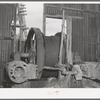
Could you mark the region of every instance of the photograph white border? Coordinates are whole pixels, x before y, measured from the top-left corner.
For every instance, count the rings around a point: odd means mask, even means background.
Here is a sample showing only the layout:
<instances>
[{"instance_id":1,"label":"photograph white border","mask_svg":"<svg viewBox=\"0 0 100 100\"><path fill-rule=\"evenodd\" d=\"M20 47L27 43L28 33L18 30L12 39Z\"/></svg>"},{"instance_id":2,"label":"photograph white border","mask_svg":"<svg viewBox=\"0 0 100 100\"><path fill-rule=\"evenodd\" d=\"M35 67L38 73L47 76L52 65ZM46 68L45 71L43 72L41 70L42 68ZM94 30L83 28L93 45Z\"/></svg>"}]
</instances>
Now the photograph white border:
<instances>
[{"instance_id":1,"label":"photograph white border","mask_svg":"<svg viewBox=\"0 0 100 100\"><path fill-rule=\"evenodd\" d=\"M78 98L87 99L96 98L94 99L99 98L100 98L100 90L98 87L97 89L93 88L78 88L80 89L74 88L1 88L0 91L0 99L48 99L46 98L51 99L69 99L67 98L73 99ZM91 4L96 4L100 3L99 1L95 2L96 1L82 2L84 1L76 2L78 1L72 2L68 2L70 1L64 2L59 2L61 1L57 2L58 1L54 2L50 1L51 2L40 1L36 2L38 1L25 1L25 3L26 3L30 2L28 3L34 2L39 3L43 2L41 3L70 3L70 4L72 3L77 4L75 3L80 4L80 3ZM18 1L19 2L14 1L4 2L0 1L0 3L24 3L24 0L23 2L21 1L22 2Z\"/></svg>"}]
</instances>

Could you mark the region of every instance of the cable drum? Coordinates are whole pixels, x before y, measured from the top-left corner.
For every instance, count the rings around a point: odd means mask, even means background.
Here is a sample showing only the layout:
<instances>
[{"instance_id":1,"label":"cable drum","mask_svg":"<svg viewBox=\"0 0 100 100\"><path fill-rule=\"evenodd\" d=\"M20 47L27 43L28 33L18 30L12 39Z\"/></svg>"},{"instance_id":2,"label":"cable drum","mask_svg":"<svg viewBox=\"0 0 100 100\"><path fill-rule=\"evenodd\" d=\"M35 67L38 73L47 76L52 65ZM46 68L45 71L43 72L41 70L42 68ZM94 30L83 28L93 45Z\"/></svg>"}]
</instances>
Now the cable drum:
<instances>
[{"instance_id":1,"label":"cable drum","mask_svg":"<svg viewBox=\"0 0 100 100\"><path fill-rule=\"evenodd\" d=\"M39 30L41 29L35 28L31 28L29 31L26 43L26 49L27 47L30 51L31 46L30 48L31 45L29 44L32 42L30 42L32 38L32 37L35 33L36 45L36 64L38 67L38 72L37 70L38 76L38 78L40 78L42 73L40 72L42 71L44 66L55 67L56 64L58 63L59 57L60 43L61 33L57 34L54 36L44 36L44 34ZM65 50L66 52L66 47L64 43L62 54L62 63L64 64L66 60L66 55Z\"/></svg>"},{"instance_id":2,"label":"cable drum","mask_svg":"<svg viewBox=\"0 0 100 100\"><path fill-rule=\"evenodd\" d=\"M56 36L44 36L44 41L45 55L45 61L44 66L55 67L56 64L57 66L59 58L60 44L60 37L55 35ZM58 75L58 71L46 70L47 69L43 70L42 76L40 77L48 77L46 78L51 77L56 77L57 79ZM64 43L62 54L62 63L64 64L66 60L65 48L65 44ZM59 34L61 34L60 32Z\"/></svg>"},{"instance_id":3,"label":"cable drum","mask_svg":"<svg viewBox=\"0 0 100 100\"><path fill-rule=\"evenodd\" d=\"M47 66L56 67L54 66L58 63L59 55L60 41L60 37L58 36L44 36L44 40L45 50L45 66ZM63 52L62 63L65 63L65 47L63 47Z\"/></svg>"},{"instance_id":4,"label":"cable drum","mask_svg":"<svg viewBox=\"0 0 100 100\"><path fill-rule=\"evenodd\" d=\"M46 66L55 67L55 66L58 62L59 57L60 43L60 36L62 35L59 35L60 34L62 33L59 33L57 36L57 34L54 36L44 36L42 32L41 34L41 30L40 32L38 28L38 32L37 30L35 30L37 45L36 43L37 53L37 62L36 60L38 67L41 66L41 67L39 68L42 69L44 68L40 68L43 67ZM65 63L66 56L65 51L65 45L64 43L62 54L62 63Z\"/></svg>"}]
</instances>

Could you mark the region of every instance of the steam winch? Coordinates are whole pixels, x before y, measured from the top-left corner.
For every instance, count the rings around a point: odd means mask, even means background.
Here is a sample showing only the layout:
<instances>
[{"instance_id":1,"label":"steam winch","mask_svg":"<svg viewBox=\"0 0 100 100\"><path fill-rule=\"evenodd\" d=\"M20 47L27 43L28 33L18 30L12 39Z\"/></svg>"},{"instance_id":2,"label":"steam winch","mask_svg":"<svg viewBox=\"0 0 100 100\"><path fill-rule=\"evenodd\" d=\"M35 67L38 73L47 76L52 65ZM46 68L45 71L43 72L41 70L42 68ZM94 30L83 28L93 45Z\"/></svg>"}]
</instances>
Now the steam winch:
<instances>
[{"instance_id":1,"label":"steam winch","mask_svg":"<svg viewBox=\"0 0 100 100\"><path fill-rule=\"evenodd\" d=\"M47 69L52 70L54 70L58 71L57 75L59 76L59 72L62 72L61 73L60 76L62 76L61 74L64 74L64 78L66 74L69 78L68 78L69 80L71 75L75 75L77 81L78 80L82 80L82 77L84 77L92 79L100 78L100 76L95 73L98 73L100 68L100 64L98 63L92 63L86 62L78 64L78 66L73 66L73 69L70 64L67 63L66 50L66 37L63 41L62 56L62 62L63 63L59 64L59 55L61 43L60 45L61 35L61 33L58 33L54 36L44 36L39 29L35 28L31 28L27 37L27 39L25 43L25 53L17 54L15 54L14 58L15 60L7 64L6 69L8 75L11 81L15 83L22 83L29 80L36 79L40 79L42 74L43 74L43 70ZM44 75L50 76L49 73L45 73ZM21 61L21 57L24 58L24 61ZM92 66L93 66L92 69L94 69L90 71L91 67ZM51 71L50 74L52 75L53 72ZM34 39L33 41L33 37L34 35Z\"/></svg>"},{"instance_id":2,"label":"steam winch","mask_svg":"<svg viewBox=\"0 0 100 100\"><path fill-rule=\"evenodd\" d=\"M61 69L57 69L56 66L58 64L59 56L60 47L61 33L58 33L54 36L44 36L42 32L37 28L31 28L28 34L27 39L25 43L25 47L24 49L25 53L16 53L14 56L14 61L11 62L7 64L6 68L7 70L8 75L11 81L15 82L16 83L21 83L27 81L29 79L34 79L39 78L40 80L42 72L40 71L44 71L42 70L47 68L45 67L46 65L48 70L48 68L52 70L53 68L59 70ZM62 52L62 63L64 64L66 61L66 55L65 51L66 47L65 44L64 44ZM25 59L24 61L21 61L21 57ZM34 39L33 41L33 37L34 35Z\"/></svg>"}]
</instances>

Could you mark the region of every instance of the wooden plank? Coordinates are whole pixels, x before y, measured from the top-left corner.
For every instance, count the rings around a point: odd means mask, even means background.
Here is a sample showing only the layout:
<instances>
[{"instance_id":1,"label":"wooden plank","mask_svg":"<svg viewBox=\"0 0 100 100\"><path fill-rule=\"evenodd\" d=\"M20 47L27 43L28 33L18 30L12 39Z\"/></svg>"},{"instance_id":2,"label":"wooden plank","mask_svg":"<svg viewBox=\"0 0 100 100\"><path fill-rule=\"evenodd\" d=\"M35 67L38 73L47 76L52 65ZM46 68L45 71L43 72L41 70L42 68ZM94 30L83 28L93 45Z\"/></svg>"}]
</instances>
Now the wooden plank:
<instances>
[{"instance_id":1,"label":"wooden plank","mask_svg":"<svg viewBox=\"0 0 100 100\"><path fill-rule=\"evenodd\" d=\"M84 12L84 25L83 23L84 30L83 34L84 38L83 41L85 42L86 37L85 39L86 30L86 25L85 27L86 20L86 14ZM85 43L84 45L84 50L83 48L84 52L84 61L86 61L85 54L86 56L85 49Z\"/></svg>"},{"instance_id":2,"label":"wooden plank","mask_svg":"<svg viewBox=\"0 0 100 100\"><path fill-rule=\"evenodd\" d=\"M91 30L90 28L91 32L90 35L91 33L91 42L95 42L94 39L96 37L92 37L94 36L95 26L94 20L94 16L91 15L90 24L91 22ZM93 45L91 43L91 60L92 62L94 57L93 56Z\"/></svg>"},{"instance_id":3,"label":"wooden plank","mask_svg":"<svg viewBox=\"0 0 100 100\"><path fill-rule=\"evenodd\" d=\"M85 38L85 41L87 41L88 33L87 34L88 30L88 16L86 12L85 15L85 34L84 32L85 36L84 34ZM88 45L86 43L85 48L85 61L88 61Z\"/></svg>"},{"instance_id":4,"label":"wooden plank","mask_svg":"<svg viewBox=\"0 0 100 100\"><path fill-rule=\"evenodd\" d=\"M47 13L46 15L43 16L47 18L55 18L55 19L62 19L62 15L48 15ZM72 15L72 16L68 15L69 17L75 18L75 19L83 19L83 17L82 16L74 16ZM45 19L44 19L45 20ZM44 22L45 22L45 21Z\"/></svg>"},{"instance_id":5,"label":"wooden plank","mask_svg":"<svg viewBox=\"0 0 100 100\"><path fill-rule=\"evenodd\" d=\"M91 16L92 15L88 14L88 41L86 41L91 43L92 42L91 39L92 41L91 34L92 34L91 27ZM88 54L89 52L88 58L90 62L91 60L91 55L92 54L91 50L92 52L91 47L93 45L89 44L88 45ZM89 9L89 8L88 7L88 9Z\"/></svg>"},{"instance_id":6,"label":"wooden plank","mask_svg":"<svg viewBox=\"0 0 100 100\"><path fill-rule=\"evenodd\" d=\"M43 34L46 35L46 17L44 13L43 16Z\"/></svg>"},{"instance_id":7,"label":"wooden plank","mask_svg":"<svg viewBox=\"0 0 100 100\"><path fill-rule=\"evenodd\" d=\"M84 43L84 18L82 21L81 30L81 34L82 32L81 36L81 45L80 43L81 47L81 52L82 50L81 55L82 55L81 58L83 62L84 60L84 44L82 44L83 41Z\"/></svg>"},{"instance_id":8,"label":"wooden plank","mask_svg":"<svg viewBox=\"0 0 100 100\"><path fill-rule=\"evenodd\" d=\"M82 32L81 28L82 26L82 22L83 21L79 20L79 41L78 39L79 43L79 54L82 61L82 52L81 48L82 48L81 44L82 38L81 39Z\"/></svg>"},{"instance_id":9,"label":"wooden plank","mask_svg":"<svg viewBox=\"0 0 100 100\"><path fill-rule=\"evenodd\" d=\"M100 11L93 11L88 9L84 10L79 9L75 8L64 7L60 8L61 7L54 5L56 6L52 5L45 5L45 7L50 7L56 9L69 10L82 12L91 13L96 14L100 14ZM89 7L90 3L89 5L86 7ZM86 3L86 5L87 5L87 4Z\"/></svg>"},{"instance_id":10,"label":"wooden plank","mask_svg":"<svg viewBox=\"0 0 100 100\"><path fill-rule=\"evenodd\" d=\"M97 17L96 15L96 19L97 31L97 44L98 44L100 43L100 33L99 35L100 31L100 27L99 29L100 23L100 18L99 20L100 16L99 14ZM96 47L96 59L99 60L100 59L99 54L100 56L100 49L99 51L100 47L99 45L98 45Z\"/></svg>"},{"instance_id":11,"label":"wooden plank","mask_svg":"<svg viewBox=\"0 0 100 100\"><path fill-rule=\"evenodd\" d=\"M67 30L66 28L67 32L66 31L67 34L67 59L69 64L73 64L72 55L72 18L71 18L67 16L66 17L67 22L66 20Z\"/></svg>"},{"instance_id":12,"label":"wooden plank","mask_svg":"<svg viewBox=\"0 0 100 100\"><path fill-rule=\"evenodd\" d=\"M90 14L86 13L87 14L86 17L87 21L87 25L86 30L87 30L86 35L86 40L88 43L89 39L89 15ZM90 57L91 51L89 51L89 46L90 45L86 44L86 50L87 56L86 54L87 61L90 61Z\"/></svg>"}]
</instances>

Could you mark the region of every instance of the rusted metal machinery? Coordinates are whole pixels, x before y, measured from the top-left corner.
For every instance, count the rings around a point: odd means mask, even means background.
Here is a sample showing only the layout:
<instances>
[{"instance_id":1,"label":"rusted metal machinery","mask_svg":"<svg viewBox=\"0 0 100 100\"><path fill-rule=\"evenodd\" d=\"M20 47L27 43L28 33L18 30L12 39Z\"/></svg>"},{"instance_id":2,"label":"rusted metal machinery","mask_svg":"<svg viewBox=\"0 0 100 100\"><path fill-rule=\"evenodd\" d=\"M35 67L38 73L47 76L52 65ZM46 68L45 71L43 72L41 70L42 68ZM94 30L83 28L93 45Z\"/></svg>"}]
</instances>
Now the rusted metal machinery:
<instances>
[{"instance_id":1,"label":"rusted metal machinery","mask_svg":"<svg viewBox=\"0 0 100 100\"><path fill-rule=\"evenodd\" d=\"M97 61L97 63L85 62L84 63L80 61L80 60L77 54L75 58L76 60L74 63L76 63L73 67L67 63L66 58L66 46L64 41L63 40L62 57L62 64L59 64L59 55L60 47L61 33L58 33L54 36L44 36L44 34L37 28L31 28L27 37L27 39L25 43L25 53L21 53L20 55L20 59L23 58L25 59L22 61L14 61L9 63L7 67L7 72L10 79L12 81L16 84L17 83L23 83L29 80L34 79L42 79L40 78L44 76L49 77L53 77L56 75L52 76L52 71L56 70L57 71L56 78L58 79L56 82L54 87L74 87L70 85L72 84L72 85L76 83L74 82L73 84L73 80L77 80L75 81L78 82L77 85L80 85L79 81L80 82L82 82L83 78L88 78L92 80L98 79L99 80L100 78L98 72L99 74L100 65ZM49 73L44 70L50 70L50 73ZM86 81L82 83L86 85ZM57 86L58 83L61 86ZM72 77L74 76L75 78L73 79ZM97 87L98 87L98 85L94 86ZM70 83L71 78L72 80ZM60 76L60 77L57 76L61 75ZM77 86L73 86L76 87L78 87ZM33 38L34 36L34 40ZM15 58L17 58L16 56ZM77 60L78 58L79 60ZM60 71L60 75L59 73ZM81 87L83 87L82 85ZM84 87L86 87L85 85Z\"/></svg>"},{"instance_id":2,"label":"rusted metal machinery","mask_svg":"<svg viewBox=\"0 0 100 100\"><path fill-rule=\"evenodd\" d=\"M29 79L36 79L37 78L36 75L36 67L38 66L31 64L26 64L25 62L19 61L14 61L9 63L8 62L7 69L8 75L11 81L15 82L16 83L22 83L28 80Z\"/></svg>"},{"instance_id":3,"label":"rusted metal machinery","mask_svg":"<svg viewBox=\"0 0 100 100\"><path fill-rule=\"evenodd\" d=\"M55 76L58 80L57 83L61 85L58 87L62 87L62 83L63 84L61 80L63 79L64 81L66 80L64 87L71 87L68 84L70 80L70 76L72 75L79 74L79 71L78 74L75 68L73 71L71 65L68 64L66 60L66 47L65 40L62 41L63 44L62 49L62 56L59 56L60 49L61 45L60 43L61 39L61 33L58 33L54 36L49 36L51 37L46 36L37 28L31 28L27 37L27 39L25 43L25 53L21 53L19 57L19 55L15 57L16 61L15 61L8 63L7 70L8 75L11 81L13 81L15 83L22 83L29 80L34 79L42 79L40 78L44 76L49 77L54 77ZM56 77L54 73L54 76L52 76L52 72L52 71L55 70L57 71ZM22 61L18 61L17 58L19 59L24 58L24 62ZM63 59L61 63L59 63L59 58ZM51 72L49 73L48 73L44 70L50 70ZM34 41L33 39L34 36ZM56 85L55 86L56 88Z\"/></svg>"}]
</instances>

